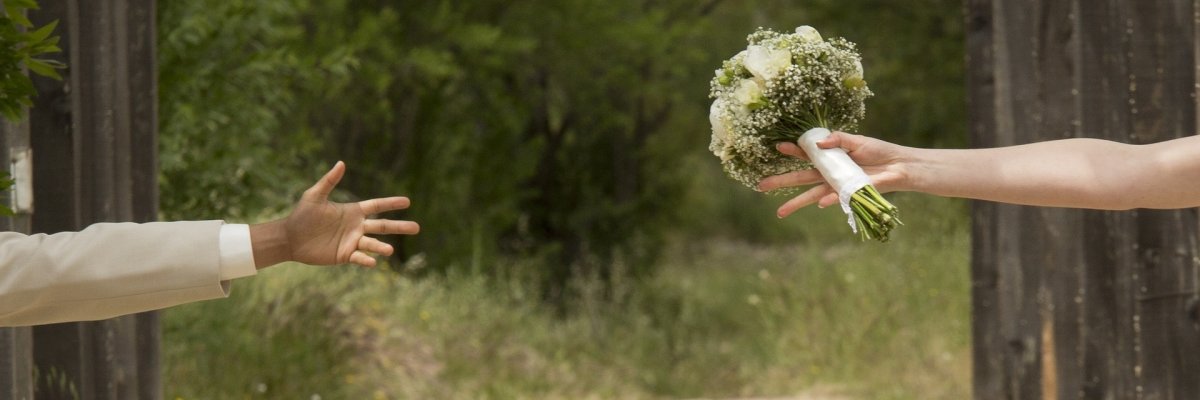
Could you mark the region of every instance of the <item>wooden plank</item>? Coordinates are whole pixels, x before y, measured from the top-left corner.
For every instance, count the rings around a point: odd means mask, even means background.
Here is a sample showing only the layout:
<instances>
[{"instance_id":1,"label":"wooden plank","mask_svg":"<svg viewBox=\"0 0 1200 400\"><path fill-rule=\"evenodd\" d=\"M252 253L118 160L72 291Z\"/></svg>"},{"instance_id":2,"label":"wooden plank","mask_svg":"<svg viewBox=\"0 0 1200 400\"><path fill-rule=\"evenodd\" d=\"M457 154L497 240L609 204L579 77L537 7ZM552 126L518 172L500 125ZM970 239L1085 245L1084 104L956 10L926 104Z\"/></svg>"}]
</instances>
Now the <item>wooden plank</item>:
<instances>
[{"instance_id":1,"label":"wooden plank","mask_svg":"<svg viewBox=\"0 0 1200 400\"><path fill-rule=\"evenodd\" d=\"M77 22L81 40L77 45L77 57L74 61L77 86L73 89L82 100L74 113L80 146L75 156L82 167L78 181L81 225L99 222L118 221L120 210L116 207L115 157L115 132L117 128L117 114L124 112L115 102L116 78L115 58L119 58L120 47L115 45L114 32L116 27L112 9L113 1L77 1L81 19Z\"/></svg>"},{"instance_id":2,"label":"wooden plank","mask_svg":"<svg viewBox=\"0 0 1200 400\"><path fill-rule=\"evenodd\" d=\"M132 220L129 172L129 112L128 81L124 32L127 27L124 1L79 1L81 38L78 65L88 66L75 71L79 78L78 95L84 99L78 111L80 151L76 156L84 167L79 176L82 225L100 222ZM92 363L83 367L93 376L93 386L87 387L95 399L114 399L131 398L136 392L130 385L136 385L136 358L131 354L135 349L135 316L125 316L87 324L90 328Z\"/></svg>"},{"instance_id":3,"label":"wooden plank","mask_svg":"<svg viewBox=\"0 0 1200 400\"><path fill-rule=\"evenodd\" d=\"M1193 375L1200 367L1200 314L1195 319L1200 275L1198 236L1200 217L1195 209L1174 211L1090 212L983 205L975 207L973 278L976 398L1110 399L1123 398L1183 399L1200 397L1200 383ZM1072 2L993 0L989 11L982 1L967 1L968 23L982 16L992 27L987 36L973 23L968 31L973 145L992 146L1077 136L1097 137L1137 143L1156 142L1195 133L1197 126L1196 79L1198 70L1196 1L1076 0Z\"/></svg>"},{"instance_id":4,"label":"wooden plank","mask_svg":"<svg viewBox=\"0 0 1200 400\"><path fill-rule=\"evenodd\" d=\"M1139 276L1137 328L1141 331L1138 358L1142 380L1142 397L1159 399L1191 399L1200 397L1200 380L1196 379L1195 372L1200 370L1200 338L1188 316L1187 305L1196 297L1197 269L1193 258L1198 254L1196 209L1167 211L1139 210L1136 231L1138 235L1137 264L1136 272ZM1128 16L1131 48L1129 52L1130 108L1133 143L1152 143L1196 133L1194 28L1195 20L1191 2L1163 0L1138 1Z\"/></svg>"},{"instance_id":5,"label":"wooden plank","mask_svg":"<svg viewBox=\"0 0 1200 400\"><path fill-rule=\"evenodd\" d=\"M33 399L32 367L32 336L31 329L27 327L17 328L0 328L0 398L9 399Z\"/></svg>"},{"instance_id":6,"label":"wooden plank","mask_svg":"<svg viewBox=\"0 0 1200 400\"><path fill-rule=\"evenodd\" d=\"M1043 270L1035 265L1041 257L1053 251L1052 245L1037 227L1044 225L1040 212L1026 207L999 205L995 216L999 299L999 330L1006 344L1002 353L989 356L1003 358L1006 371L1004 396L1008 398L1027 399L1041 398L1043 315L1041 305L1048 300L1042 280ZM994 2L997 28L995 32L996 120L995 145L1009 145L1030 142L1041 127L1043 112L1039 97L1040 73L1037 52L1041 37L1037 34L1043 11L1039 0Z\"/></svg>"},{"instance_id":7,"label":"wooden plank","mask_svg":"<svg viewBox=\"0 0 1200 400\"><path fill-rule=\"evenodd\" d=\"M77 87L76 67L63 71L63 81L35 78L34 83L39 94L35 106L30 110L31 145L36 155L33 172L35 185L35 213L32 217L32 232L56 232L74 230L79 226L79 210L77 206L77 174L80 169L74 156L79 145L73 131L73 112L80 101L78 96L71 96L69 88ZM88 354L80 324L57 324L34 327L34 362L41 377L36 384L40 398L71 398L72 388L76 392L87 383L81 363L66 363L61 360L80 359ZM30 18L39 25L59 19L60 46L64 51L51 57L74 67L79 39L78 10L74 1L43 1L40 11L31 13ZM56 377L64 377L60 386Z\"/></svg>"},{"instance_id":8,"label":"wooden plank","mask_svg":"<svg viewBox=\"0 0 1200 400\"><path fill-rule=\"evenodd\" d=\"M32 330L27 327L18 327L14 328L0 328L0 399L32 399L33 393L32 368ZM27 119L18 122L4 121L0 122L0 162L0 171L10 172L10 161L14 151L20 151L29 147L29 128ZM29 215L17 215L12 217L0 218L0 231L29 232ZM6 204L10 197L6 194L0 197Z\"/></svg>"},{"instance_id":9,"label":"wooden plank","mask_svg":"<svg viewBox=\"0 0 1200 400\"><path fill-rule=\"evenodd\" d=\"M130 121L129 125L131 152L130 162L132 219L139 222L157 221L159 199L157 178L158 174L157 140L158 124L157 46L156 0L134 0L128 8L129 33L127 39L128 77Z\"/></svg>"},{"instance_id":10,"label":"wooden plank","mask_svg":"<svg viewBox=\"0 0 1200 400\"><path fill-rule=\"evenodd\" d=\"M33 327L34 337L34 362L41 377L35 384L39 399L94 399L94 377L90 367L93 363L92 323L64 323L37 326Z\"/></svg>"},{"instance_id":11,"label":"wooden plank","mask_svg":"<svg viewBox=\"0 0 1200 400\"><path fill-rule=\"evenodd\" d=\"M1137 238L1135 231L1136 213L1088 211L1084 216L1083 244L1087 250L1084 254L1086 269L1083 318L1089 330L1084 340L1083 379L1080 397L1087 399L1131 399L1137 396L1138 379L1135 354L1138 332L1133 329L1136 312L1134 260ZM1129 140L1128 68L1126 55L1129 46L1125 32L1125 2L1121 0L1076 1L1078 30L1080 37L1080 85L1081 129L1087 136L1125 142Z\"/></svg>"},{"instance_id":12,"label":"wooden plank","mask_svg":"<svg viewBox=\"0 0 1200 400\"><path fill-rule=\"evenodd\" d=\"M58 105L45 110L34 121L38 132L48 132L34 146L46 153L46 162L37 164L38 188L54 195L40 204L34 227L45 232L77 230L97 221L153 221L157 216L156 145L157 120L154 51L154 0L122 0L102 1L61 0L45 2L41 18L63 20L65 62L72 66L65 82L40 81L49 102ZM152 313L96 322L51 325L34 329L35 359L40 369L63 371L82 399L103 399L162 398L159 377L157 316ZM43 385L48 398L73 398Z\"/></svg>"},{"instance_id":13,"label":"wooden plank","mask_svg":"<svg viewBox=\"0 0 1200 400\"><path fill-rule=\"evenodd\" d=\"M79 225L79 212L76 201L77 185L76 176L80 168L74 155L79 146L73 133L73 110L78 108L79 96L70 96L68 88L77 87L78 81L74 68L62 70L63 80L59 81L35 77L33 81L38 93L35 106L30 110L29 119L33 134L30 138L31 146L37 153L33 171L35 186L35 210L52 210L31 215L33 232L57 232L73 230ZM75 1L42 1L40 10L31 14L29 18L39 25L56 20L60 21L59 29L61 52L48 57L66 63L78 58L71 55L77 51L75 43L79 42L79 31L75 24L79 17Z\"/></svg>"},{"instance_id":14,"label":"wooden plank","mask_svg":"<svg viewBox=\"0 0 1200 400\"><path fill-rule=\"evenodd\" d=\"M36 107L31 117L34 150L39 159L34 168L37 211L33 217L33 231L48 233L77 230L84 226L81 183L92 165L81 165L80 152L91 144L84 141L84 132L79 131L82 106L86 101L80 93L87 90L83 82L85 71L92 67L80 54L86 52L91 33L83 30L78 1L45 1L41 10L30 17L43 22L60 20L62 61L70 66L62 82L35 78L40 93L39 100L55 105L51 107ZM37 382L39 398L68 399L77 395L84 399L93 399L92 358L94 354L92 337L93 323L68 323L34 327L34 358L39 372L45 376L53 375L62 379L44 379Z\"/></svg>"},{"instance_id":15,"label":"wooden plank","mask_svg":"<svg viewBox=\"0 0 1200 400\"><path fill-rule=\"evenodd\" d=\"M1082 236L1082 212L1076 209L1043 208L1026 208L1030 218L1027 226L1015 228L1026 241L1022 266L1030 275L1038 273L1038 313L1040 317L1038 330L1039 340L1038 355L1041 375L1037 385L1042 399L1075 399L1082 381L1083 339L1087 332L1082 320L1082 298L1084 275ZM1080 137L1078 102L1079 62L1074 4L1064 1L1040 1L1036 31L1030 33L1038 37L1032 49L1036 62L1036 80L1033 85L1037 92L1035 106L1043 111L1035 129L1025 132L1022 141L1032 142Z\"/></svg>"},{"instance_id":16,"label":"wooden plank","mask_svg":"<svg viewBox=\"0 0 1200 400\"><path fill-rule=\"evenodd\" d=\"M971 266L972 302L973 392L976 400L1006 398L1004 380L1006 371L1003 360L998 355L1003 354L1004 340L999 334L999 297L995 215L997 211L996 203L973 201L972 206L972 251ZM994 38L995 23L992 0L966 0L966 30L968 111L970 124L970 140L973 147L990 147L995 145L996 125L995 103Z\"/></svg>"},{"instance_id":17,"label":"wooden plank","mask_svg":"<svg viewBox=\"0 0 1200 400\"><path fill-rule=\"evenodd\" d=\"M93 333L92 339L96 342L93 348L95 350L93 372L97 378L95 379L97 399L137 399L137 387L138 381L136 332L137 316L131 315L97 322L98 327Z\"/></svg>"},{"instance_id":18,"label":"wooden plank","mask_svg":"<svg viewBox=\"0 0 1200 400\"><path fill-rule=\"evenodd\" d=\"M136 346L138 383L136 397L139 399L154 400L163 398L163 392L161 364L161 332L159 311L139 314L137 318L136 335Z\"/></svg>"},{"instance_id":19,"label":"wooden plank","mask_svg":"<svg viewBox=\"0 0 1200 400\"><path fill-rule=\"evenodd\" d=\"M127 46L128 95L130 163L129 167L131 220L140 223L158 220L158 173L157 142L158 122L157 49L156 45L157 31L156 0L131 0L126 10L128 33L124 41ZM152 400L162 398L163 392L161 377L161 335L158 311L137 314L134 338L136 359L136 398Z\"/></svg>"},{"instance_id":20,"label":"wooden plank","mask_svg":"<svg viewBox=\"0 0 1200 400\"><path fill-rule=\"evenodd\" d=\"M112 208L107 214L107 218L116 218L122 221L133 221L133 195L131 163L133 148L131 140L132 99L130 95L130 64L128 48L131 25L129 18L130 0L111 0L106 2L87 2L92 5L101 6L96 12L103 12L111 16L112 25L105 27L111 36L107 39L111 41L110 53L105 55L109 60L112 87L106 94L103 100L108 101L114 111L111 115L113 128L110 133L112 148L109 170L113 181L107 204Z\"/></svg>"}]
</instances>

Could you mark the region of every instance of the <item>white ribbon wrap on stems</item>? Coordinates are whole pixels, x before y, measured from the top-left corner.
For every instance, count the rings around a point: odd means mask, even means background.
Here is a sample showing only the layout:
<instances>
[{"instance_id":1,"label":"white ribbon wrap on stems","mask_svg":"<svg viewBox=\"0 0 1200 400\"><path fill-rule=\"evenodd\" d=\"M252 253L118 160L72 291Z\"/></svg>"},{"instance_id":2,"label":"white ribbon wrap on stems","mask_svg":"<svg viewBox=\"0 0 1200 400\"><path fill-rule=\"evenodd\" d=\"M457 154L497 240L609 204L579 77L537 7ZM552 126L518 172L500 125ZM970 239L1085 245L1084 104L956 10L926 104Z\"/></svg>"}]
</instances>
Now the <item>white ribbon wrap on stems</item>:
<instances>
[{"instance_id":1,"label":"white ribbon wrap on stems","mask_svg":"<svg viewBox=\"0 0 1200 400\"><path fill-rule=\"evenodd\" d=\"M852 161L844 149L840 148L826 149L820 149L816 144L832 134L827 128L813 128L804 133L799 139L797 143L807 154L812 163L839 196L839 200L842 210L848 215L848 223L856 234L857 226L850 205L851 196L857 191L870 184L870 179L858 165Z\"/></svg>"}]
</instances>

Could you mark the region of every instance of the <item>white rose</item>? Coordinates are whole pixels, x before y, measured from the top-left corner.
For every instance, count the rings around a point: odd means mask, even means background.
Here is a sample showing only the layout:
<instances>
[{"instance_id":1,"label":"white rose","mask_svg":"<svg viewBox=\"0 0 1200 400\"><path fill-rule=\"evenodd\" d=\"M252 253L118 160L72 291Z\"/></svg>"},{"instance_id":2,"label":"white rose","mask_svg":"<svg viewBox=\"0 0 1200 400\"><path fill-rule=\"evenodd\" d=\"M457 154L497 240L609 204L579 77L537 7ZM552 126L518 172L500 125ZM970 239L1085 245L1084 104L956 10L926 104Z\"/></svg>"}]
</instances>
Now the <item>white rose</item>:
<instances>
[{"instance_id":1,"label":"white rose","mask_svg":"<svg viewBox=\"0 0 1200 400\"><path fill-rule=\"evenodd\" d=\"M721 143L728 143L729 129L728 123L721 109L722 101L718 99L713 102L710 108L710 113L709 117L714 137L718 139Z\"/></svg>"},{"instance_id":2,"label":"white rose","mask_svg":"<svg viewBox=\"0 0 1200 400\"><path fill-rule=\"evenodd\" d=\"M756 77L769 82L789 67L793 63L791 61L792 55L790 51L785 49L771 49L764 46L756 45L748 47L748 52L744 64L747 70Z\"/></svg>"},{"instance_id":3,"label":"white rose","mask_svg":"<svg viewBox=\"0 0 1200 400\"><path fill-rule=\"evenodd\" d=\"M815 42L819 42L823 41L822 37L816 29L808 25L804 25L796 28L796 33L800 38L802 42L806 43Z\"/></svg>"},{"instance_id":4,"label":"white rose","mask_svg":"<svg viewBox=\"0 0 1200 400\"><path fill-rule=\"evenodd\" d=\"M735 90L734 95L735 99L744 111L748 111L751 106L761 101L763 93L763 89L757 81L750 79L742 79Z\"/></svg>"}]
</instances>

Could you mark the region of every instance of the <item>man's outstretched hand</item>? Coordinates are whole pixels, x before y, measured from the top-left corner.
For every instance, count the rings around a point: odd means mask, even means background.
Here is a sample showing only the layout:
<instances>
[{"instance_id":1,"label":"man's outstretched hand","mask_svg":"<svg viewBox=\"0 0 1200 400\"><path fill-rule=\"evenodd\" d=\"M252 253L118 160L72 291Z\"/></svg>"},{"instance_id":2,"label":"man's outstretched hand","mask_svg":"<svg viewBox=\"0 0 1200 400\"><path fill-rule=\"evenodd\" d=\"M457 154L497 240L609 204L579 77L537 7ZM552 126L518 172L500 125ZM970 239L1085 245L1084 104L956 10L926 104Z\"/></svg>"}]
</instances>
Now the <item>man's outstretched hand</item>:
<instances>
[{"instance_id":1,"label":"man's outstretched hand","mask_svg":"<svg viewBox=\"0 0 1200 400\"><path fill-rule=\"evenodd\" d=\"M339 161L328 173L304 193L289 215L282 219L260 224L251 225L250 230L256 267L260 269L286 261L293 261L316 265L327 265L351 263L367 267L375 266L377 260L370 254L389 255L393 252L392 246L379 240L365 235L370 234L418 234L420 227L416 222L368 218L373 215L389 211L405 209L411 204L407 197L392 197L371 199L353 203L336 203L329 201L328 197L345 173L345 164Z\"/></svg>"}]
</instances>

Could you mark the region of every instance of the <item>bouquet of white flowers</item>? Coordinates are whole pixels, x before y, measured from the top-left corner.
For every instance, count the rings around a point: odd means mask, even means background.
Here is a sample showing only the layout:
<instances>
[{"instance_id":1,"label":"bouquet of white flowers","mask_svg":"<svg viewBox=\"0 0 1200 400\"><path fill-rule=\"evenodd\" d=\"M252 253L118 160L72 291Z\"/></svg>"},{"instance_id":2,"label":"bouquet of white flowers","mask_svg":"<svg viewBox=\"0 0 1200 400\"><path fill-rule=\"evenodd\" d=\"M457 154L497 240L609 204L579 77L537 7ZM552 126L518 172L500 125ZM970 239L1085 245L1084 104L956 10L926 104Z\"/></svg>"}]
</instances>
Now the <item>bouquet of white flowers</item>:
<instances>
[{"instance_id":1,"label":"bouquet of white flowers","mask_svg":"<svg viewBox=\"0 0 1200 400\"><path fill-rule=\"evenodd\" d=\"M837 192L851 228L865 239L887 241L890 230L901 224L896 207L882 197L859 166L853 163L843 149L818 149L816 143L830 134L830 130L852 130L865 115L864 101L872 95L864 80L861 59L854 44L841 38L822 39L817 29L802 25L792 35L761 29L748 36L749 47L723 63L711 83L711 97L715 99L709 110L713 133L709 149L720 158L726 172L738 181L752 188L765 177L801 169L817 168ZM785 141L797 142L809 156L811 163L788 157L774 150L774 144Z\"/></svg>"}]
</instances>

